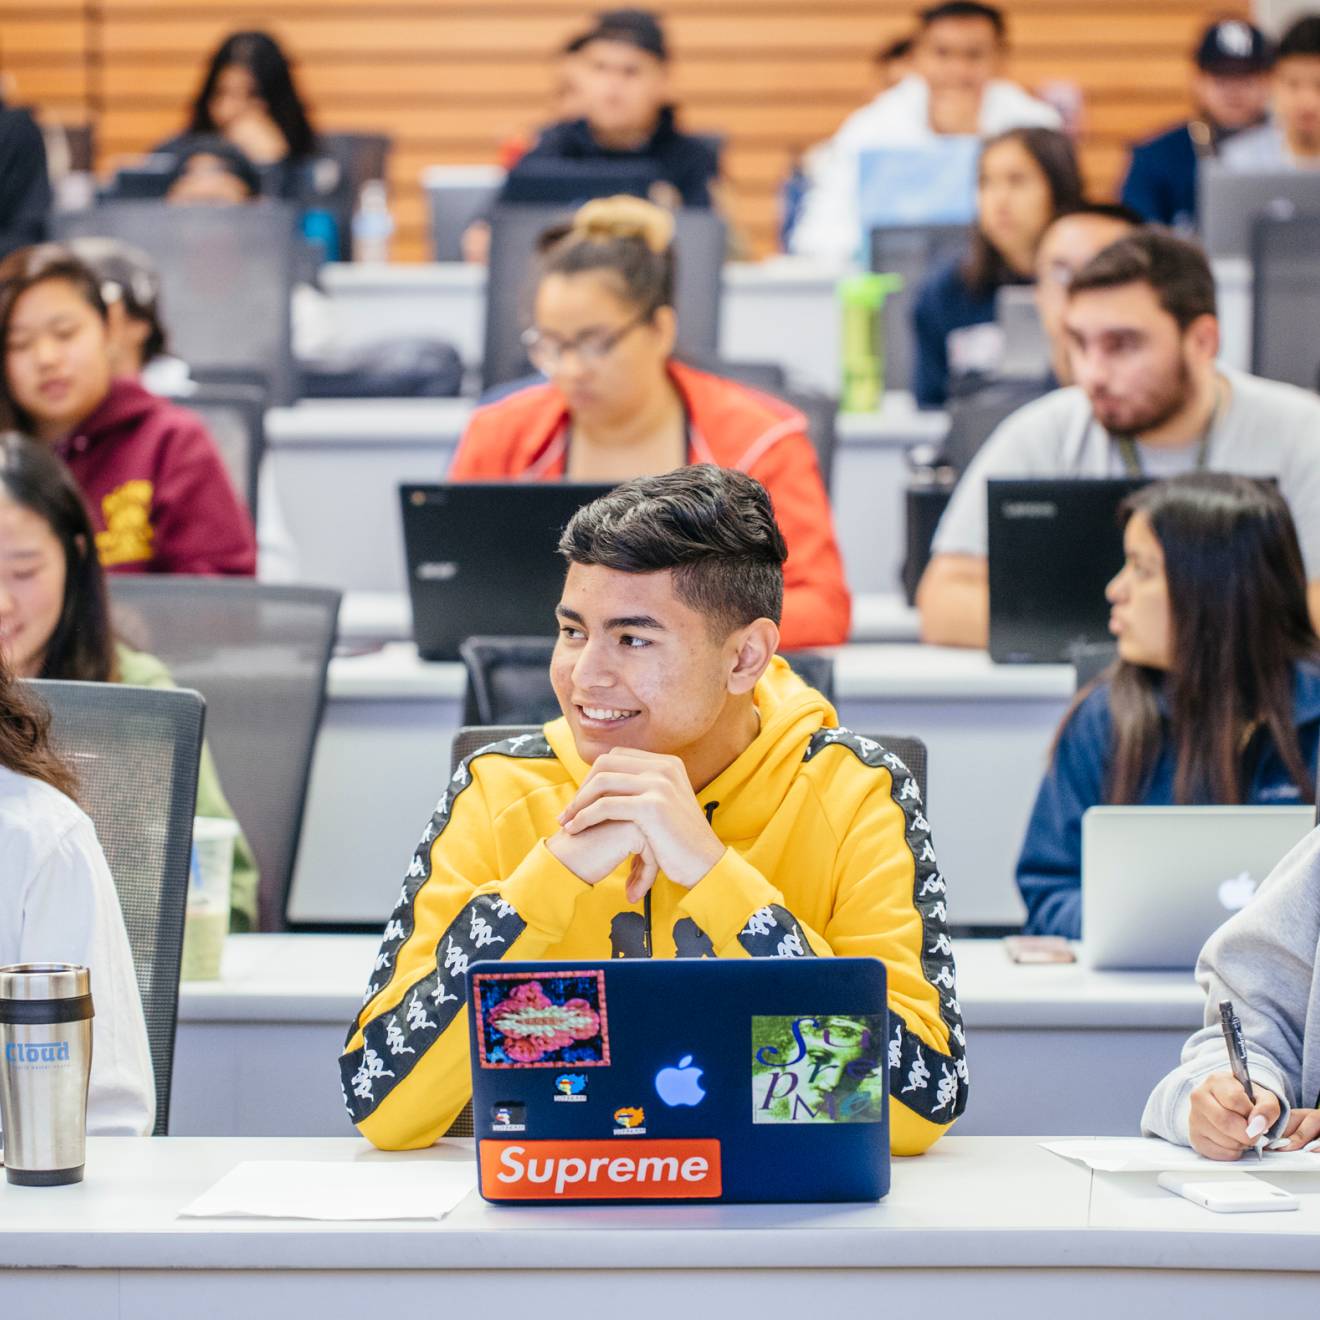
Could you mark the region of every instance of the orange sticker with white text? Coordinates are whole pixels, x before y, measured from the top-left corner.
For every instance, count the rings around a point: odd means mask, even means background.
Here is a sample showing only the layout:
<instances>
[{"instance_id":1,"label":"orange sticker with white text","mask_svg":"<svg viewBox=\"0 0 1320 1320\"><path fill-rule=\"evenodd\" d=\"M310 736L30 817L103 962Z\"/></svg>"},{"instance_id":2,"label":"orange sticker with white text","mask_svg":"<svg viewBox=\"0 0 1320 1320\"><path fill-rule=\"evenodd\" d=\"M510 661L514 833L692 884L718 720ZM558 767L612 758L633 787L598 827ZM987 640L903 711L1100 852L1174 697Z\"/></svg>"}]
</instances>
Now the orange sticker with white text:
<instances>
[{"instance_id":1,"label":"orange sticker with white text","mask_svg":"<svg viewBox=\"0 0 1320 1320\"><path fill-rule=\"evenodd\" d=\"M634 1139L625 1144L611 1140L563 1141L481 1141L480 1174L483 1195L494 1200L563 1200L711 1199L721 1196L722 1187L719 1140L712 1139Z\"/></svg>"}]
</instances>

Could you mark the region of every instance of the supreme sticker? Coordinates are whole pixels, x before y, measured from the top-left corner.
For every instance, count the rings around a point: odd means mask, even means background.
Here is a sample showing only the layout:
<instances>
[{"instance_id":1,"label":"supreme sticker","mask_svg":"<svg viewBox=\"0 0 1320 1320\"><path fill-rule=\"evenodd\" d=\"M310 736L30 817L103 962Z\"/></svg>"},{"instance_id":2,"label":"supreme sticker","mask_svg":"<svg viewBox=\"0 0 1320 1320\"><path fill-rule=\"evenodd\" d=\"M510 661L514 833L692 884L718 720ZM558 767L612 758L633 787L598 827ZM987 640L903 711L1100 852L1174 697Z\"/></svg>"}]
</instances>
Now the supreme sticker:
<instances>
[{"instance_id":1,"label":"supreme sticker","mask_svg":"<svg viewBox=\"0 0 1320 1320\"><path fill-rule=\"evenodd\" d=\"M719 1140L711 1139L639 1139L628 1143L624 1154L616 1141L499 1141L487 1139L480 1144L480 1171L482 1195L499 1200L581 1199L585 1200L708 1199L719 1197L722 1189Z\"/></svg>"},{"instance_id":2,"label":"supreme sticker","mask_svg":"<svg viewBox=\"0 0 1320 1320\"><path fill-rule=\"evenodd\" d=\"M801 1015L791 1016L753 1016L752 1021L752 1117L755 1124L876 1123L885 1117L888 1056L884 1015Z\"/></svg>"},{"instance_id":3,"label":"supreme sticker","mask_svg":"<svg viewBox=\"0 0 1320 1320\"><path fill-rule=\"evenodd\" d=\"M474 1005L478 1015L477 1041L480 1066L487 1068L580 1068L609 1065L610 1059L603 970L563 973L478 973L474 978Z\"/></svg>"}]
</instances>

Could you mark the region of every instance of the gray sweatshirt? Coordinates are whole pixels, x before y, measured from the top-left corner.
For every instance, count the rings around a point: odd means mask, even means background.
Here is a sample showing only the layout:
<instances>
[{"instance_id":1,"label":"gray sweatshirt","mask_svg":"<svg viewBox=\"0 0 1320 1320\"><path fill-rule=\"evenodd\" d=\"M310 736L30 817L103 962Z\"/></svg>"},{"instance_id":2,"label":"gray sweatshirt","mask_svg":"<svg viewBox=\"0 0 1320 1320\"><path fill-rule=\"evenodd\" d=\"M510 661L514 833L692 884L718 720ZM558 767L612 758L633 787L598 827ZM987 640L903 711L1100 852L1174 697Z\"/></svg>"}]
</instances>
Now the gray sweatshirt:
<instances>
[{"instance_id":1,"label":"gray sweatshirt","mask_svg":"<svg viewBox=\"0 0 1320 1320\"><path fill-rule=\"evenodd\" d=\"M1191 1036L1182 1049L1181 1064L1154 1088L1142 1117L1142 1132L1189 1146L1188 1124L1191 1092L1206 1076L1229 1068L1218 1012L1219 1001L1230 998L1242 1023L1252 1080L1277 1093L1285 1109L1270 1136L1278 1136L1292 1107L1315 1107L1320 1086L1320 831L1313 831L1275 867L1250 903L1210 937L1197 962L1196 979L1206 993L1205 1027Z\"/></svg>"}]
</instances>

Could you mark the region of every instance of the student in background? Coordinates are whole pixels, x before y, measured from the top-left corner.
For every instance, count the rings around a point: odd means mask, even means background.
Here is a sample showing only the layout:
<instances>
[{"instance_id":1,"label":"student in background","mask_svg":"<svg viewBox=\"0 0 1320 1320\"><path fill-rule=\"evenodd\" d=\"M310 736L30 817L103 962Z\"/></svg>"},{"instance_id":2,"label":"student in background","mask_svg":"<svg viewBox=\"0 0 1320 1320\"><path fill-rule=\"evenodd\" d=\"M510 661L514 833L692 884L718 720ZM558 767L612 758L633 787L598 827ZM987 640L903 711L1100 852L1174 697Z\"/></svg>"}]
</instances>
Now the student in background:
<instances>
[{"instance_id":1,"label":"student in background","mask_svg":"<svg viewBox=\"0 0 1320 1320\"><path fill-rule=\"evenodd\" d=\"M155 1087L143 1009L118 896L92 823L76 804L78 786L74 771L48 745L49 714L10 672L0 654L0 884L0 965L61 962L89 967L95 1008L92 1057L87 1102L87 1131L95 1135L147 1136L155 1122Z\"/></svg>"},{"instance_id":2,"label":"student in background","mask_svg":"<svg viewBox=\"0 0 1320 1320\"><path fill-rule=\"evenodd\" d=\"M1320 831L1313 831L1280 862L1249 903L1211 937L1199 956L1195 977L1206 995L1205 1025L1184 1044L1180 1064L1158 1083L1148 1100L1141 1120L1142 1132L1191 1147L1207 1159L1237 1161L1261 1139L1283 1142L1279 1149L1299 1151L1320 1137ZM1242 1027L1255 1104L1229 1070L1218 1004L1231 1000Z\"/></svg>"},{"instance_id":3,"label":"student in background","mask_svg":"<svg viewBox=\"0 0 1320 1320\"><path fill-rule=\"evenodd\" d=\"M1064 320L1070 286L1077 273L1108 246L1141 225L1141 217L1126 207L1107 203L1083 202L1053 219L1041 236L1035 260L1035 301L1049 342L1053 382L1051 387L1072 384L1073 379Z\"/></svg>"},{"instance_id":4,"label":"student in background","mask_svg":"<svg viewBox=\"0 0 1320 1320\"><path fill-rule=\"evenodd\" d=\"M155 152L177 153L195 136L220 136L229 142L252 162L273 177L269 191L288 198L298 195L303 185L302 175L316 153L316 137L293 77L290 61L276 40L262 31L244 31L231 34L213 53L183 132L156 146Z\"/></svg>"},{"instance_id":5,"label":"student in background","mask_svg":"<svg viewBox=\"0 0 1320 1320\"><path fill-rule=\"evenodd\" d=\"M1123 505L1125 565L1106 590L1119 659L1077 699L1061 726L1050 767L1035 804L1017 867L1017 883L1028 909L1027 932L1079 938L1081 916L1081 830L1084 811L1099 804L1280 804L1312 801L1320 732L1320 644L1308 615L1306 582L1295 528L1283 498L1264 483L1220 473L1196 473L1147 486Z\"/></svg>"},{"instance_id":6,"label":"student in background","mask_svg":"<svg viewBox=\"0 0 1320 1320\"><path fill-rule=\"evenodd\" d=\"M1284 33L1277 48L1272 83L1272 122L1238 135L1225 144L1221 156L1226 167L1245 172L1320 168L1320 14L1299 17Z\"/></svg>"},{"instance_id":7,"label":"student in background","mask_svg":"<svg viewBox=\"0 0 1320 1320\"><path fill-rule=\"evenodd\" d=\"M1081 204L1081 177L1071 143L1062 133L1047 128L1018 128L991 139L982 150L978 173L977 224L969 253L936 266L921 284L913 309L916 350L914 392L920 407L942 407L960 377L993 378L1002 354L1002 340L994 326L996 293L1004 285L1030 283L1034 275L1037 246L1044 230L1056 216Z\"/></svg>"},{"instance_id":8,"label":"student in background","mask_svg":"<svg viewBox=\"0 0 1320 1320\"><path fill-rule=\"evenodd\" d=\"M66 247L52 244L21 250L0 264L0 330L5 348L0 424L32 434L51 445L69 465L89 504L95 529L95 545L103 565L110 571L253 575L256 564L255 536L248 514L233 489L217 449L200 419L113 372L106 305L97 278Z\"/></svg>"},{"instance_id":9,"label":"student in background","mask_svg":"<svg viewBox=\"0 0 1320 1320\"><path fill-rule=\"evenodd\" d=\"M533 364L549 378L474 410L449 472L450 480L532 479L606 482L668 471L688 463L710 462L748 472L768 488L788 546L782 641L789 648L839 644L848 636L850 600L823 482L802 415L777 399L684 365L673 357L676 329L673 295L672 215L646 202L624 197L591 202L577 213L568 229L547 236L534 304L534 325L525 338Z\"/></svg>"},{"instance_id":10,"label":"student in background","mask_svg":"<svg viewBox=\"0 0 1320 1320\"><path fill-rule=\"evenodd\" d=\"M1007 28L1001 11L990 5L957 0L930 6L920 14L913 56L913 73L849 117L831 140L812 155L811 185L792 237L793 252L843 264L855 257L861 240L858 200L859 154L870 149L922 146L948 134L990 137L1019 126L1061 127L1058 111L998 77L1007 45Z\"/></svg>"},{"instance_id":11,"label":"student in background","mask_svg":"<svg viewBox=\"0 0 1320 1320\"><path fill-rule=\"evenodd\" d=\"M42 241L46 236L53 198L49 177L45 143L40 129L28 110L6 106L0 99L0 259L19 248Z\"/></svg>"},{"instance_id":12,"label":"student in background","mask_svg":"<svg viewBox=\"0 0 1320 1320\"><path fill-rule=\"evenodd\" d=\"M137 686L173 687L169 671L157 658L134 649L113 634L104 573L93 549L94 534L79 490L65 465L43 443L12 432L0 435L0 659L18 677L124 683ZM258 874L250 848L241 833L236 843L233 879L231 928L249 930L256 922ZM233 819L208 749L204 745L198 781L196 815Z\"/></svg>"},{"instance_id":13,"label":"student in background","mask_svg":"<svg viewBox=\"0 0 1320 1320\"><path fill-rule=\"evenodd\" d=\"M1214 157L1233 135L1261 124L1268 106L1273 49L1261 30L1240 19L1213 22L1204 33L1194 56L1195 72L1191 83L1195 117L1135 146L1122 189L1122 201L1145 220L1186 229L1194 228L1197 218L1199 160Z\"/></svg>"},{"instance_id":14,"label":"student in background","mask_svg":"<svg viewBox=\"0 0 1320 1320\"><path fill-rule=\"evenodd\" d=\"M872 65L875 75L875 91L877 95L887 92L912 73L915 42L913 37L907 36L891 41L879 49L873 58Z\"/></svg>"},{"instance_id":15,"label":"student in background","mask_svg":"<svg viewBox=\"0 0 1320 1320\"><path fill-rule=\"evenodd\" d=\"M670 99L669 52L664 30L655 15L641 8L601 11L593 28L581 38L574 68L576 90L582 109L582 117L554 123L542 131L535 146L519 162L639 161L653 165L675 205L702 208L712 206L712 186L719 172L718 156L706 140L679 131Z\"/></svg>"},{"instance_id":16,"label":"student in background","mask_svg":"<svg viewBox=\"0 0 1320 1320\"><path fill-rule=\"evenodd\" d=\"M873 956L889 969L890 1141L896 1154L919 1154L939 1138L967 1103L965 1044L945 915L946 893L918 791L898 757L838 726L834 709L777 658L785 547L765 488L746 474L701 464L626 483L576 513L559 541L567 566L550 674L563 714L535 734L485 747L458 769L415 854L339 1064L346 1104L361 1133L382 1149L424 1148L444 1134L470 1095L465 972L470 959Z\"/></svg>"},{"instance_id":17,"label":"student in background","mask_svg":"<svg viewBox=\"0 0 1320 1320\"><path fill-rule=\"evenodd\" d=\"M1000 424L963 474L933 539L933 556L916 594L924 640L940 644L985 647L989 629L986 490L989 479L1130 476L1166 477L1203 469L1275 478L1295 520L1308 576L1312 616L1320 619L1320 401L1309 392L1220 365L1215 283L1202 250L1166 231L1141 229L1109 245L1076 275L1069 285L1065 324L1074 384L1028 404Z\"/></svg>"}]
</instances>

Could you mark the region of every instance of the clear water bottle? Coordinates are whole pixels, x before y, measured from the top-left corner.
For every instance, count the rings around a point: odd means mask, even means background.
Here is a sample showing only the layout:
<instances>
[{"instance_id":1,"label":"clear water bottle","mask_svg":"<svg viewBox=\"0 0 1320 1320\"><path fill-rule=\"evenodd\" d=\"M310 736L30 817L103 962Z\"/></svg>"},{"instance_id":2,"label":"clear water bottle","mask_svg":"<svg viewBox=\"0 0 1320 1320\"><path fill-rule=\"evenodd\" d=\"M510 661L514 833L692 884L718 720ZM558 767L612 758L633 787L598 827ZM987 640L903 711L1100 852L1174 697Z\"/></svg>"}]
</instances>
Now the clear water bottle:
<instances>
[{"instance_id":1,"label":"clear water bottle","mask_svg":"<svg viewBox=\"0 0 1320 1320\"><path fill-rule=\"evenodd\" d=\"M394 223L389 207L387 190L384 180L368 180L359 192L358 205L352 221L353 245L353 260L359 262L388 262L391 238L394 231Z\"/></svg>"}]
</instances>

